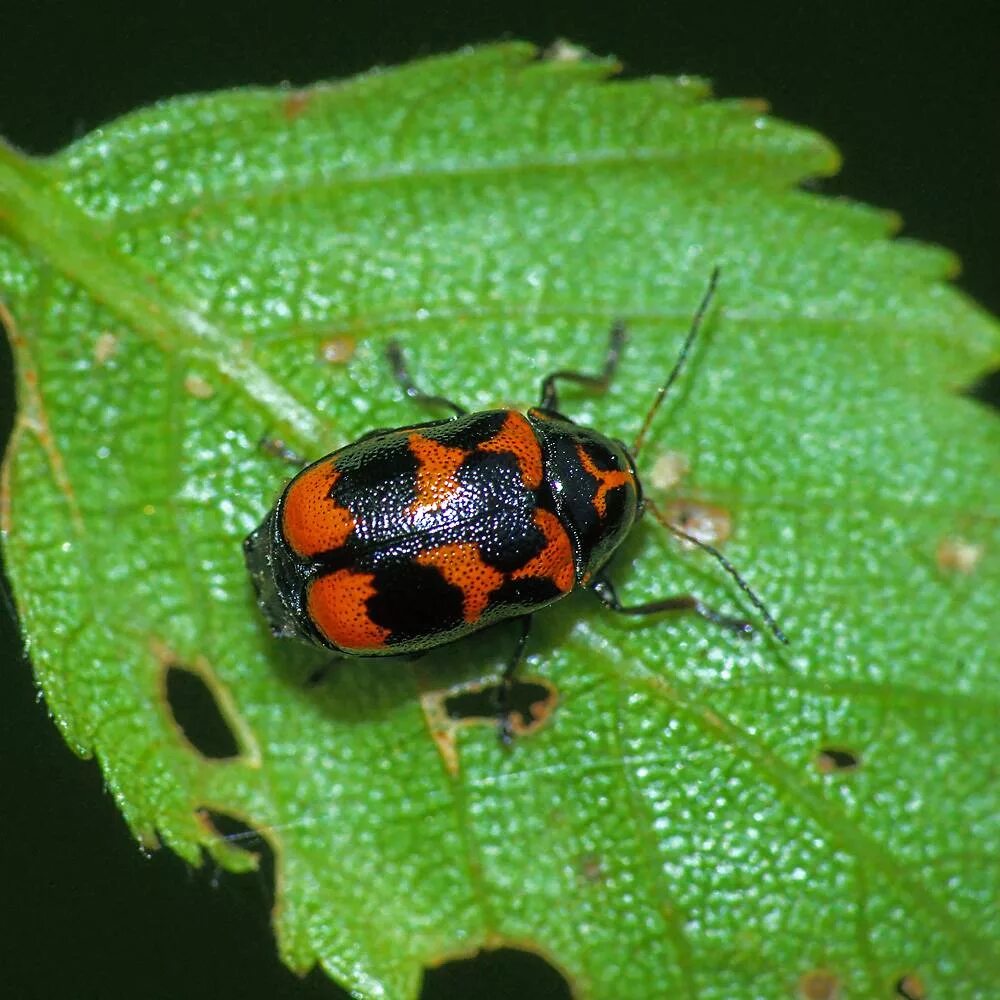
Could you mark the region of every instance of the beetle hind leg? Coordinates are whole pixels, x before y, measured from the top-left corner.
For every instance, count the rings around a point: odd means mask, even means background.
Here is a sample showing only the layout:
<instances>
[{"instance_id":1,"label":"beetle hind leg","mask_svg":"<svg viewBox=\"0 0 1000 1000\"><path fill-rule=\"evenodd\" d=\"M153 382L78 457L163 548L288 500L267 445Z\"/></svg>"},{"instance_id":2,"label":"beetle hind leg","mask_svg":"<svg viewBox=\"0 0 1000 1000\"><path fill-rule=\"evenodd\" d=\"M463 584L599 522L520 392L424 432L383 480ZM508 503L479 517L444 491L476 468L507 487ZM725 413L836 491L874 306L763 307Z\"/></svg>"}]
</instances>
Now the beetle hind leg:
<instances>
[{"instance_id":1,"label":"beetle hind leg","mask_svg":"<svg viewBox=\"0 0 1000 1000\"><path fill-rule=\"evenodd\" d=\"M635 616L642 616L668 612L693 613L717 625L746 638L752 637L755 632L754 626L745 620L724 615L692 595L688 594L676 595L636 605L623 605L609 579L602 577L593 582L590 588L604 606L616 613Z\"/></svg>"},{"instance_id":2,"label":"beetle hind leg","mask_svg":"<svg viewBox=\"0 0 1000 1000\"><path fill-rule=\"evenodd\" d=\"M513 744L514 732L511 719L512 711L512 696L517 668L522 660L531 629L532 615L525 615L519 619L521 626L521 632L511 656L505 667L499 685L495 688L494 699L499 741L505 747L509 748Z\"/></svg>"}]
</instances>

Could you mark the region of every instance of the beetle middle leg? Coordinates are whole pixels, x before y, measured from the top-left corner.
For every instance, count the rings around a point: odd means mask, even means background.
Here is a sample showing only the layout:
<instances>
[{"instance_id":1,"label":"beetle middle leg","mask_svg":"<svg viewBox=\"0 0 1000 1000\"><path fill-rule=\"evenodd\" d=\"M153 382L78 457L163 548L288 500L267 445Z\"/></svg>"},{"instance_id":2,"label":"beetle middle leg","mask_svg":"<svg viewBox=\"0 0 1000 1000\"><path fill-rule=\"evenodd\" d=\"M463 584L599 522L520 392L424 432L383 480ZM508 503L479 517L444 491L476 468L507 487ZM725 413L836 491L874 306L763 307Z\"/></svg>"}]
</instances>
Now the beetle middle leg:
<instances>
[{"instance_id":1,"label":"beetle middle leg","mask_svg":"<svg viewBox=\"0 0 1000 1000\"><path fill-rule=\"evenodd\" d=\"M426 393L415 385L410 374L399 343L392 340L387 346L386 355L391 367L393 376L408 397L426 405L449 407L457 416L462 416L468 413L465 409L446 397Z\"/></svg>"},{"instance_id":2,"label":"beetle middle leg","mask_svg":"<svg viewBox=\"0 0 1000 1000\"><path fill-rule=\"evenodd\" d=\"M334 655L327 658L309 673L304 682L304 687L309 688L315 688L320 686L326 681L334 667L340 663L344 662L347 657L337 656Z\"/></svg>"},{"instance_id":3,"label":"beetle middle leg","mask_svg":"<svg viewBox=\"0 0 1000 1000\"><path fill-rule=\"evenodd\" d=\"M558 411L558 392L556 384L557 380L571 381L602 392L606 391L617 369L626 338L626 328L623 320L616 320L610 329L608 346L603 367L599 374L588 374L573 370L557 370L544 378L541 385L540 409Z\"/></svg>"},{"instance_id":4,"label":"beetle middle leg","mask_svg":"<svg viewBox=\"0 0 1000 1000\"><path fill-rule=\"evenodd\" d=\"M523 657L531 629L532 615L525 615L520 618L521 632L510 659L505 667L499 685L495 688L494 705L496 714L499 740L503 746L508 747L513 743L514 734L511 719L511 703L516 671Z\"/></svg>"},{"instance_id":5,"label":"beetle middle leg","mask_svg":"<svg viewBox=\"0 0 1000 1000\"><path fill-rule=\"evenodd\" d=\"M636 605L623 605L620 601L613 585L607 577L597 578L589 587L605 607L619 614L642 616L668 612L694 613L711 622L744 637L750 637L756 632L750 623L742 619L726 616L707 605L699 599L689 594L676 595Z\"/></svg>"}]
</instances>

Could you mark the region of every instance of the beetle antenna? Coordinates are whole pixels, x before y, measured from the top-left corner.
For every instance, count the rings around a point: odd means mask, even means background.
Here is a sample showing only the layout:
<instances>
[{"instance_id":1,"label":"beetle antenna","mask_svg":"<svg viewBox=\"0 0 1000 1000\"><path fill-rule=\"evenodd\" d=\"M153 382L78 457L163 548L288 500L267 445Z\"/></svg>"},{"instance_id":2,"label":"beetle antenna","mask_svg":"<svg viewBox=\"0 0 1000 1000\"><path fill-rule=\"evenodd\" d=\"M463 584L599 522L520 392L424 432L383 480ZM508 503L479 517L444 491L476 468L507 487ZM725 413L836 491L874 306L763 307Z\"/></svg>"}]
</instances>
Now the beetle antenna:
<instances>
[{"instance_id":1,"label":"beetle antenna","mask_svg":"<svg viewBox=\"0 0 1000 1000\"><path fill-rule=\"evenodd\" d=\"M647 497L643 503L653 514L657 521L677 537L691 543L712 556L735 581L761 615L776 638L785 645L790 645L789 640L768 610L762 599L758 596L733 565L717 548L684 531L671 522Z\"/></svg>"},{"instance_id":2,"label":"beetle antenna","mask_svg":"<svg viewBox=\"0 0 1000 1000\"><path fill-rule=\"evenodd\" d=\"M712 271L709 282L694 316L673 368L665 382L661 385L631 448L631 457L636 458L644 443L648 431L668 392L678 377L701 327L702 321L716 290L721 270L716 266Z\"/></svg>"}]
</instances>

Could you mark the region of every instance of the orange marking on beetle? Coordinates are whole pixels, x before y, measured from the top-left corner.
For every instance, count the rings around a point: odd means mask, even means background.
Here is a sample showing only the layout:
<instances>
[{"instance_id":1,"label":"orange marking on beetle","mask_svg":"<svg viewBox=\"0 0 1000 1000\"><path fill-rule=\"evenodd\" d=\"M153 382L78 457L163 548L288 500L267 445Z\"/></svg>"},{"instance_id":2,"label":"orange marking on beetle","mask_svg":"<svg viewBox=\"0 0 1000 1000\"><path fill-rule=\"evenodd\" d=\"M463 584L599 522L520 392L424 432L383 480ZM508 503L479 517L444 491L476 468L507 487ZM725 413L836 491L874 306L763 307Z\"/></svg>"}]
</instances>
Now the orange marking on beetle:
<instances>
[{"instance_id":1,"label":"orange marking on beetle","mask_svg":"<svg viewBox=\"0 0 1000 1000\"><path fill-rule=\"evenodd\" d=\"M633 483L634 478L631 472L627 470L602 470L597 467L590 456L582 445L576 444L581 463L587 472L598 480L598 487L592 502L601 518L605 518L607 509L606 496L610 490Z\"/></svg>"},{"instance_id":2,"label":"orange marking on beetle","mask_svg":"<svg viewBox=\"0 0 1000 1000\"><path fill-rule=\"evenodd\" d=\"M534 432L525 417L517 411L509 411L503 425L494 437L478 445L477 450L498 453L509 453L515 455L525 487L534 490L541 485L543 474L543 463L541 450Z\"/></svg>"},{"instance_id":3,"label":"orange marking on beetle","mask_svg":"<svg viewBox=\"0 0 1000 1000\"><path fill-rule=\"evenodd\" d=\"M367 600L376 594L373 574L353 572L347 569L341 569L318 578L309 585L307 601L309 616L323 635L336 646L349 651L359 651L383 648L391 631L372 622L368 614Z\"/></svg>"},{"instance_id":4,"label":"orange marking on beetle","mask_svg":"<svg viewBox=\"0 0 1000 1000\"><path fill-rule=\"evenodd\" d=\"M415 561L422 566L435 566L441 573L447 583L461 590L463 597L463 618L468 624L478 621L488 604L491 594L504 582L504 574L484 562L481 557L478 545L471 543L457 543L440 546L417 555Z\"/></svg>"},{"instance_id":5,"label":"orange marking on beetle","mask_svg":"<svg viewBox=\"0 0 1000 1000\"><path fill-rule=\"evenodd\" d=\"M536 525L544 534L546 541L545 547L525 565L511 574L512 578L539 577L551 579L558 589L566 594L574 587L575 571L572 547L569 537L556 516L547 510L540 509L535 512L534 520Z\"/></svg>"},{"instance_id":6,"label":"orange marking on beetle","mask_svg":"<svg viewBox=\"0 0 1000 1000\"><path fill-rule=\"evenodd\" d=\"M341 547L356 527L351 512L331 499L331 492L341 473L329 462L324 462L304 471L291 484L285 496L282 517L282 531L286 541L299 556L308 557Z\"/></svg>"},{"instance_id":7,"label":"orange marking on beetle","mask_svg":"<svg viewBox=\"0 0 1000 1000\"><path fill-rule=\"evenodd\" d=\"M414 432L408 439L409 448L418 461L416 484L416 498L410 506L410 512L415 515L440 509L452 498L459 488L457 477L458 468L469 452L461 448L449 447Z\"/></svg>"}]
</instances>

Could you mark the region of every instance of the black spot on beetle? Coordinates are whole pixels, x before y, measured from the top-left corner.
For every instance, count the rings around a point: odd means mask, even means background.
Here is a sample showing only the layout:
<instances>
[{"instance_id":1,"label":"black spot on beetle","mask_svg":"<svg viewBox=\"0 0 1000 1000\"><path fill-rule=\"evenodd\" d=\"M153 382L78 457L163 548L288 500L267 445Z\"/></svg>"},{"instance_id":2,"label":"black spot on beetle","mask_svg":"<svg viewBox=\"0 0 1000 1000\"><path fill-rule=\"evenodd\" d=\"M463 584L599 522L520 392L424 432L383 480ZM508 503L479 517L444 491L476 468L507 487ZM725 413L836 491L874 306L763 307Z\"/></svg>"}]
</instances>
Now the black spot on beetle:
<instances>
[{"instance_id":1,"label":"black spot on beetle","mask_svg":"<svg viewBox=\"0 0 1000 1000\"><path fill-rule=\"evenodd\" d=\"M405 642L427 635L429 622L442 629L459 627L463 620L463 596L461 590L447 582L437 567L420 565L415 563L404 563L399 565L390 565L374 574L374 595L367 600L368 615L375 624L392 632L391 642Z\"/></svg>"}]
</instances>

